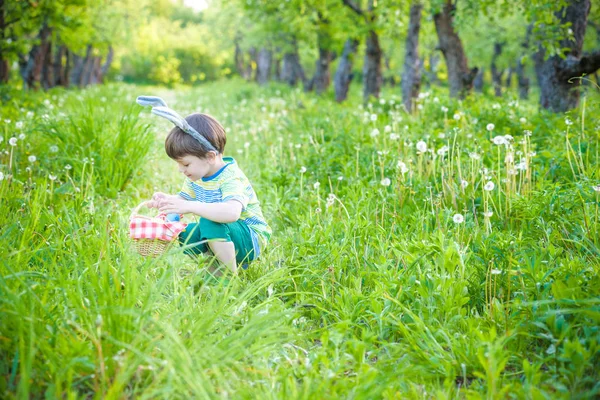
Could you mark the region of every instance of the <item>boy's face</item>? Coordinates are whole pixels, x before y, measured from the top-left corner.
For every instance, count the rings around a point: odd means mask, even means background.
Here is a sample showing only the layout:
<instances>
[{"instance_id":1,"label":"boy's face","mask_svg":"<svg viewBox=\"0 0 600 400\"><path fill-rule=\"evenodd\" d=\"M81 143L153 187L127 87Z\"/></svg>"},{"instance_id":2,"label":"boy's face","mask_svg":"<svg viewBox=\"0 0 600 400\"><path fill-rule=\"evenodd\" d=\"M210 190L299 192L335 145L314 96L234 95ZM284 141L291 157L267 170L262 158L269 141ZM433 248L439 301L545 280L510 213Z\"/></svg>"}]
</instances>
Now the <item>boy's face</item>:
<instances>
[{"instance_id":1,"label":"boy's face","mask_svg":"<svg viewBox=\"0 0 600 400\"><path fill-rule=\"evenodd\" d=\"M215 158L213 153L211 153L205 158L201 158L191 155L187 155L177 160L179 171L188 177L190 180L195 181L213 174L214 172Z\"/></svg>"}]
</instances>

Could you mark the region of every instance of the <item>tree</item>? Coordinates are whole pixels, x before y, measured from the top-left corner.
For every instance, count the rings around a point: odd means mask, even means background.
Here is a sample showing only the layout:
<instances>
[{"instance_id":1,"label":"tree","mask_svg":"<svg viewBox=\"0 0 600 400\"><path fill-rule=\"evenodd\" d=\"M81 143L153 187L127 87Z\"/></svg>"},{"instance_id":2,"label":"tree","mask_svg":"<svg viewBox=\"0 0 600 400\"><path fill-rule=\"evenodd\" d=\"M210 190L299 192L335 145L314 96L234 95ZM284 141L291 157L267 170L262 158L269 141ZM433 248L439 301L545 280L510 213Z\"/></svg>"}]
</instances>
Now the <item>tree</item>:
<instances>
[{"instance_id":1,"label":"tree","mask_svg":"<svg viewBox=\"0 0 600 400\"><path fill-rule=\"evenodd\" d=\"M566 34L559 42L559 51L554 54L548 55L545 47L538 45L538 50L534 56L536 74L541 91L540 104L543 108L556 112L563 112L576 107L579 103L581 80L577 79L583 75L593 73L600 68L600 50L587 54L582 54L583 41L591 5L590 0L566 0L563 7L555 13L555 17L560 23L560 28L568 30Z\"/></svg>"},{"instance_id":2,"label":"tree","mask_svg":"<svg viewBox=\"0 0 600 400\"><path fill-rule=\"evenodd\" d=\"M346 39L343 50L334 79L335 98L337 102L343 102L347 97L350 84L353 78L352 68L353 66L353 59L358 47L359 43L357 39Z\"/></svg>"},{"instance_id":3,"label":"tree","mask_svg":"<svg viewBox=\"0 0 600 400\"><path fill-rule=\"evenodd\" d=\"M411 4L410 11L410 18L408 32L406 39L404 70L402 77L402 93L404 106L408 112L412 112L413 105L413 101L418 95L420 88L421 81L420 70L420 61L418 52L420 24L421 16L422 4L417 0Z\"/></svg>"},{"instance_id":4,"label":"tree","mask_svg":"<svg viewBox=\"0 0 600 400\"><path fill-rule=\"evenodd\" d=\"M445 0L442 6L434 11L434 20L439 42L439 47L443 54L446 61L451 97L464 97L471 89L473 85L473 81L477 73L478 68L469 69L467 60L462 42L454 27L454 15L456 11L456 4L449 0Z\"/></svg>"},{"instance_id":5,"label":"tree","mask_svg":"<svg viewBox=\"0 0 600 400\"><path fill-rule=\"evenodd\" d=\"M364 83L363 90L363 97L366 101L372 96L378 99L381 87L383 81L381 69L382 52L378 34L375 29L376 15L375 9L376 5L374 0L368 0L367 10L365 10L357 4L351 0L343 0L343 3L358 15L363 18L368 29L365 42L366 46L363 67L363 79Z\"/></svg>"}]
</instances>

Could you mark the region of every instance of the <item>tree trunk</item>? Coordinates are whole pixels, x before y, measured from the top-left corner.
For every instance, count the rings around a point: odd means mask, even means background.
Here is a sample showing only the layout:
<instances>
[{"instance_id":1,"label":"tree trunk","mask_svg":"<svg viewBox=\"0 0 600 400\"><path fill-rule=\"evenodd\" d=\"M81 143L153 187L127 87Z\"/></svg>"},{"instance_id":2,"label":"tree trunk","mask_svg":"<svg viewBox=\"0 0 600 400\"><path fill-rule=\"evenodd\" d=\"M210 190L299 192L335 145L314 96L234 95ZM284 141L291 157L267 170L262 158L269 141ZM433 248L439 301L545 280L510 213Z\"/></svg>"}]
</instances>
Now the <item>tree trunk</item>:
<instances>
[{"instance_id":1,"label":"tree trunk","mask_svg":"<svg viewBox=\"0 0 600 400\"><path fill-rule=\"evenodd\" d=\"M66 48L63 44L57 48L54 57L53 70L54 86L59 85L66 86L65 68L63 64L63 58L66 52Z\"/></svg>"},{"instance_id":2,"label":"tree trunk","mask_svg":"<svg viewBox=\"0 0 600 400\"><path fill-rule=\"evenodd\" d=\"M411 4L408 32L406 39L404 68L402 78L402 96L405 109L410 113L413 109L413 101L418 96L421 84L420 65L420 61L418 53L419 36L421 17L422 6L418 1Z\"/></svg>"},{"instance_id":3,"label":"tree trunk","mask_svg":"<svg viewBox=\"0 0 600 400\"><path fill-rule=\"evenodd\" d=\"M341 58L339 62L338 67L334 76L334 80L335 98L337 102L343 102L347 97L350 84L353 78L352 70L354 55L356 54L358 45L358 40L354 39L347 39L344 46Z\"/></svg>"},{"instance_id":4,"label":"tree trunk","mask_svg":"<svg viewBox=\"0 0 600 400\"><path fill-rule=\"evenodd\" d=\"M505 83L506 88L511 88L512 84L512 80L514 72L514 67L509 65L507 72L507 77Z\"/></svg>"},{"instance_id":5,"label":"tree trunk","mask_svg":"<svg viewBox=\"0 0 600 400\"><path fill-rule=\"evenodd\" d=\"M70 79L72 64L73 53L67 48L66 47L65 56L64 81L63 84L64 87L69 87L70 85Z\"/></svg>"},{"instance_id":6,"label":"tree trunk","mask_svg":"<svg viewBox=\"0 0 600 400\"><path fill-rule=\"evenodd\" d=\"M44 59L42 71L42 76L41 80L42 86L45 90L49 89L55 86L55 80L53 72L54 72L53 66L52 49L52 43L53 42L49 41L47 46L46 53L43 58Z\"/></svg>"},{"instance_id":7,"label":"tree trunk","mask_svg":"<svg viewBox=\"0 0 600 400\"><path fill-rule=\"evenodd\" d=\"M33 46L29 53L27 58L20 56L21 74L26 87L36 90L39 88L46 54L48 51L49 42L48 40L51 34L51 29L45 21L38 35L40 43Z\"/></svg>"},{"instance_id":8,"label":"tree trunk","mask_svg":"<svg viewBox=\"0 0 600 400\"><path fill-rule=\"evenodd\" d=\"M84 61L79 81L78 83L79 87L84 87L88 85L90 80L90 71L92 67L93 63L92 46L88 44Z\"/></svg>"},{"instance_id":9,"label":"tree trunk","mask_svg":"<svg viewBox=\"0 0 600 400\"><path fill-rule=\"evenodd\" d=\"M596 33L596 37L597 47L600 48L600 23L595 23L597 22L588 20L588 24L592 26L595 29ZM595 71L592 75L594 76L596 81L596 85L600 86L600 78L598 74L598 71Z\"/></svg>"},{"instance_id":10,"label":"tree trunk","mask_svg":"<svg viewBox=\"0 0 600 400\"><path fill-rule=\"evenodd\" d=\"M600 50L588 55L582 55L583 40L591 5L589 0L569 0L566 8L557 12L556 16L562 24L570 23L570 28L573 32L574 41L563 39L560 43L560 48L568 48L564 59L556 55L545 59L545 51L540 44L534 57L536 73L541 92L540 101L541 106L554 112L564 112L578 106L580 97L579 88L582 82L577 78L585 74L591 74L600 68Z\"/></svg>"},{"instance_id":11,"label":"tree trunk","mask_svg":"<svg viewBox=\"0 0 600 400\"><path fill-rule=\"evenodd\" d=\"M0 58L0 84L3 84L8 83L10 76L10 65L8 61L8 60Z\"/></svg>"},{"instance_id":12,"label":"tree trunk","mask_svg":"<svg viewBox=\"0 0 600 400\"><path fill-rule=\"evenodd\" d=\"M79 85L81 78L83 70L84 64L84 58L70 51L72 62L72 68L70 72L69 78L70 84L75 85Z\"/></svg>"},{"instance_id":13,"label":"tree trunk","mask_svg":"<svg viewBox=\"0 0 600 400\"><path fill-rule=\"evenodd\" d=\"M366 102L370 96L377 98L379 97L382 83L381 63L382 53L377 33L372 30L367 33L365 59L364 57L363 75L364 82L363 97Z\"/></svg>"},{"instance_id":14,"label":"tree trunk","mask_svg":"<svg viewBox=\"0 0 600 400\"><path fill-rule=\"evenodd\" d=\"M469 69L463 46L460 38L454 29L453 24L453 17L455 10L455 6L448 0L447 0L442 9L434 15L434 20L440 48L445 58L448 72L448 77L450 89L450 96L463 98L471 89L473 85L473 80L477 72L477 68Z\"/></svg>"},{"instance_id":15,"label":"tree trunk","mask_svg":"<svg viewBox=\"0 0 600 400\"><path fill-rule=\"evenodd\" d=\"M99 82L102 83L104 82L104 78L106 75L112 63L114 56L114 50L112 46L109 46L108 52L104 63L100 68Z\"/></svg>"},{"instance_id":16,"label":"tree trunk","mask_svg":"<svg viewBox=\"0 0 600 400\"><path fill-rule=\"evenodd\" d=\"M280 81L282 80L281 71L281 58L276 56L274 59L273 71L273 75L275 80Z\"/></svg>"},{"instance_id":17,"label":"tree trunk","mask_svg":"<svg viewBox=\"0 0 600 400\"><path fill-rule=\"evenodd\" d=\"M8 60L4 58L4 54L0 50L0 84L4 84L8 82L10 77L10 64ZM5 4L4 0L0 0L0 43L4 43L5 39L5 14L4 10L5 8Z\"/></svg>"},{"instance_id":18,"label":"tree trunk","mask_svg":"<svg viewBox=\"0 0 600 400\"><path fill-rule=\"evenodd\" d=\"M257 71L256 78L257 82L261 85L267 84L270 77L270 73L272 60L272 52L265 48L261 48L258 53L257 62Z\"/></svg>"},{"instance_id":19,"label":"tree trunk","mask_svg":"<svg viewBox=\"0 0 600 400\"><path fill-rule=\"evenodd\" d=\"M322 47L319 47L319 58L316 63L315 73L313 79L314 90L317 94L321 94L326 91L330 84L331 79L330 76L330 63L332 58L332 54L330 50Z\"/></svg>"},{"instance_id":20,"label":"tree trunk","mask_svg":"<svg viewBox=\"0 0 600 400\"><path fill-rule=\"evenodd\" d=\"M521 57L517 63L516 68L516 72L518 79L518 83L519 97L522 99L528 99L530 83L530 79L525 75L525 67L523 63Z\"/></svg>"},{"instance_id":21,"label":"tree trunk","mask_svg":"<svg viewBox=\"0 0 600 400\"><path fill-rule=\"evenodd\" d=\"M101 83L101 64L102 58L101 56L97 56L92 58L92 65L90 71L89 85L95 85L99 83Z\"/></svg>"},{"instance_id":22,"label":"tree trunk","mask_svg":"<svg viewBox=\"0 0 600 400\"><path fill-rule=\"evenodd\" d=\"M296 38L292 38L292 44L291 42L292 50L284 54L282 62L281 79L289 85L291 86L295 86L299 80L303 83L306 79L302 65L300 64L297 46Z\"/></svg>"},{"instance_id":23,"label":"tree trunk","mask_svg":"<svg viewBox=\"0 0 600 400\"><path fill-rule=\"evenodd\" d=\"M477 93L481 93L483 92L484 82L484 69L483 67L478 70L478 71L474 79L474 88Z\"/></svg>"},{"instance_id":24,"label":"tree trunk","mask_svg":"<svg viewBox=\"0 0 600 400\"><path fill-rule=\"evenodd\" d=\"M363 66L363 79L364 83L363 90L363 95L364 101L368 101L370 96L379 97L380 89L383 81L381 67L382 51L380 45L378 36L373 27L376 16L375 11L375 4L374 0L368 0L368 10L366 12L357 4L352 0L342 0L344 4L357 14L362 17L369 28L366 40L366 48Z\"/></svg>"},{"instance_id":25,"label":"tree trunk","mask_svg":"<svg viewBox=\"0 0 600 400\"><path fill-rule=\"evenodd\" d=\"M518 58L516 64L515 72L517 76L518 89L519 93L519 97L522 99L528 99L529 97L530 79L526 76L525 71L525 66L523 62L524 57L529 51L530 43L530 39L533 27L533 24L529 24L527 28L524 40L521 43L521 47L523 50L523 55Z\"/></svg>"},{"instance_id":26,"label":"tree trunk","mask_svg":"<svg viewBox=\"0 0 600 400\"><path fill-rule=\"evenodd\" d=\"M494 45L494 51L491 64L492 82L493 80L495 96L500 98L502 95L502 79L503 71L499 70L496 64L497 58L501 55L502 51L503 44L496 42Z\"/></svg>"}]
</instances>

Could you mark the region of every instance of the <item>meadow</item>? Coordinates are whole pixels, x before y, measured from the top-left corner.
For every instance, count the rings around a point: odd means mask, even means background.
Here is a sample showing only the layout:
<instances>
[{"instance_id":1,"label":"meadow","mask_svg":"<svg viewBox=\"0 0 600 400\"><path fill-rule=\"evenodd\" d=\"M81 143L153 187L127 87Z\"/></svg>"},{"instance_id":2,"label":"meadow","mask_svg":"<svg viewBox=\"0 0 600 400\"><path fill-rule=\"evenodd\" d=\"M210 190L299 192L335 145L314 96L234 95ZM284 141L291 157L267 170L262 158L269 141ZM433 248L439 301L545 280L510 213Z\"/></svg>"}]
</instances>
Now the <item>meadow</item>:
<instances>
[{"instance_id":1,"label":"meadow","mask_svg":"<svg viewBox=\"0 0 600 400\"><path fill-rule=\"evenodd\" d=\"M369 398L516 398L521 399L592 398L600 395L600 224L599 95L591 90L579 108L564 115L540 111L535 101L519 101L513 92L501 99L476 93L464 101L447 99L447 88L423 88L414 116L402 112L398 88L386 88L381 98L363 106L358 89L344 105L277 84L261 87L236 80L177 90L114 84L69 91L54 89L42 94L3 89L0 136L0 398ZM156 259L139 256L127 234L130 210L158 190L176 194L183 182L174 162L164 154L163 143L171 125L134 103L136 95L161 95L178 113L204 112L213 115L228 129L227 155L234 156L252 182L275 235L259 260L227 285L205 283L204 261L188 258L179 247Z\"/></svg>"}]
</instances>

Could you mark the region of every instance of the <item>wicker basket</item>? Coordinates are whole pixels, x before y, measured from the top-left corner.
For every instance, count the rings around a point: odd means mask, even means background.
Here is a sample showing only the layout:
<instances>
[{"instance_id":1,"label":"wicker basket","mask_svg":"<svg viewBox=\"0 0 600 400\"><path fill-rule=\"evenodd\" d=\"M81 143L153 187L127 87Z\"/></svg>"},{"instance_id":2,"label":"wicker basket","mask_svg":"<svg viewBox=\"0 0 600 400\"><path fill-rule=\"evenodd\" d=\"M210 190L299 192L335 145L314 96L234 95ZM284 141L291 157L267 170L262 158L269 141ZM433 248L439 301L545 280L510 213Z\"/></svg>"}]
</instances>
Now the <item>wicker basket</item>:
<instances>
[{"instance_id":1,"label":"wicker basket","mask_svg":"<svg viewBox=\"0 0 600 400\"><path fill-rule=\"evenodd\" d=\"M140 255L145 256L157 257L165 252L172 242L156 239L131 239L133 240L137 251ZM165 221L157 217L150 217L138 214L141 208L147 205L148 201L144 201L133 209L129 219L130 221L134 218L162 223Z\"/></svg>"}]
</instances>

